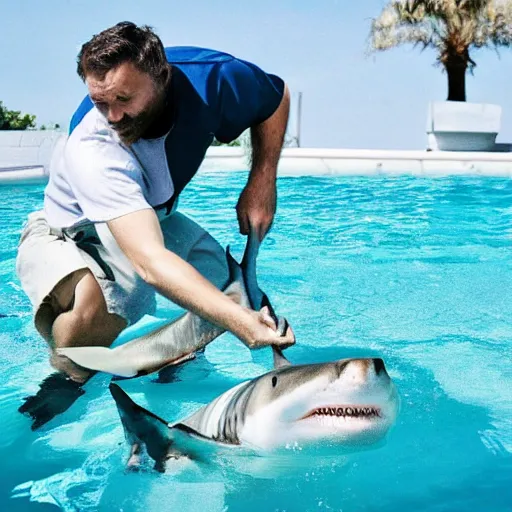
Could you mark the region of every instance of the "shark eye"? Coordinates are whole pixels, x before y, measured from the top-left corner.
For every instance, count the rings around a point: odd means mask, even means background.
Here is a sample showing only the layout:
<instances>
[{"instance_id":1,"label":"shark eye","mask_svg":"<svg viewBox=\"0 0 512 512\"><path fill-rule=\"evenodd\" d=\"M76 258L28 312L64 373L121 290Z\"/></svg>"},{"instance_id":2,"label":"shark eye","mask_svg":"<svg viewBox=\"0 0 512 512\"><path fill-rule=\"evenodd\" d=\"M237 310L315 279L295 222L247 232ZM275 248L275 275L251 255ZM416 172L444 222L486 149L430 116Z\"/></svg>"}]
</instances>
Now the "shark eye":
<instances>
[{"instance_id":1,"label":"shark eye","mask_svg":"<svg viewBox=\"0 0 512 512\"><path fill-rule=\"evenodd\" d=\"M275 375L272 379L272 386L275 387L276 387L277 383L277 378Z\"/></svg>"}]
</instances>

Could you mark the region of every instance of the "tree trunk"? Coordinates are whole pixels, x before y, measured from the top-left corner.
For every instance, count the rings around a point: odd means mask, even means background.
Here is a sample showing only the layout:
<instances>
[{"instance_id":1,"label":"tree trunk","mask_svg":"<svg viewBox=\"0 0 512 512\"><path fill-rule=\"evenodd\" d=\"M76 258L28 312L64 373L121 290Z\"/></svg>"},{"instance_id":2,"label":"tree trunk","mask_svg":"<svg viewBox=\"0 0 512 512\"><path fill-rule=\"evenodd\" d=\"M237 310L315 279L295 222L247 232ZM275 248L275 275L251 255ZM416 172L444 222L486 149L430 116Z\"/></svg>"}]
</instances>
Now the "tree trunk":
<instances>
[{"instance_id":1,"label":"tree trunk","mask_svg":"<svg viewBox=\"0 0 512 512\"><path fill-rule=\"evenodd\" d=\"M468 63L465 58L461 56L454 57L450 58L445 64L445 68L448 76L448 101L466 101L466 74Z\"/></svg>"}]
</instances>

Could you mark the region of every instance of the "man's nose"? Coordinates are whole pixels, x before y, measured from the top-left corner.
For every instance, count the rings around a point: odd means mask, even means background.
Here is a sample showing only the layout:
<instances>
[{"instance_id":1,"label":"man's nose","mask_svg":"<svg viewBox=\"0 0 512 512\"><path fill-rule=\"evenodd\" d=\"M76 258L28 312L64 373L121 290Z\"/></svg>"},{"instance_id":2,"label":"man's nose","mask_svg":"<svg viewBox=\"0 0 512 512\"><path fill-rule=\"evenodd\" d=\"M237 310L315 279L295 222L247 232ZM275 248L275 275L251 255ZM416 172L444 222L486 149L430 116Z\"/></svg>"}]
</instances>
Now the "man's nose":
<instances>
[{"instance_id":1,"label":"man's nose","mask_svg":"<svg viewBox=\"0 0 512 512\"><path fill-rule=\"evenodd\" d=\"M123 118L124 117L124 113L123 109L115 106L110 106L108 111L108 115L107 118L110 123L116 123L120 122Z\"/></svg>"}]
</instances>

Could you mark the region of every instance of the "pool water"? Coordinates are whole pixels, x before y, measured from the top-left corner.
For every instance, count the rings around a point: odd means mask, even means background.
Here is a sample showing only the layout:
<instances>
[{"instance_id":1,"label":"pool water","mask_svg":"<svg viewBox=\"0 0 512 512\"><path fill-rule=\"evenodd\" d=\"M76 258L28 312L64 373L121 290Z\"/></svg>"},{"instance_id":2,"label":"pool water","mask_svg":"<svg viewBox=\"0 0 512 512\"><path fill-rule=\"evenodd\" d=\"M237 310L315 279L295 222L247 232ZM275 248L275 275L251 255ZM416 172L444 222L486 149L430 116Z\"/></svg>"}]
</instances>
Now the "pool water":
<instances>
[{"instance_id":1,"label":"pool water","mask_svg":"<svg viewBox=\"0 0 512 512\"><path fill-rule=\"evenodd\" d=\"M16 411L23 397L34 392L49 370L45 345L32 326L30 305L14 273L14 259L19 232L28 212L42 205L42 187L2 187L2 231L0 235L0 510L131 511L199 510L204 511L455 511L480 510L500 512L512 510L512 253L512 182L506 179L470 177L419 178L409 177L284 177L279 179L279 205L274 227L262 247L258 263L259 280L279 314L286 316L295 330L298 344L286 352L292 362L311 362L355 356L382 356L401 396L401 409L396 425L383 445L356 453L326 453L308 458L298 452L281 468L277 462L233 456L218 456L207 465L178 462L161 475L148 470L127 474L122 466L127 454L120 422L108 389L108 378L100 374L88 384L87 391L71 408L38 431L31 433L28 420ZM237 383L270 370L272 360L267 350L252 353L233 337L226 334L207 348L205 356L181 368L177 383L159 384L150 376L122 383L134 399L170 421L182 417ZM197 176L184 195L179 207L203 225L224 245L230 244L236 256L240 256L245 242L238 232L234 207L247 175L222 173ZM160 298L158 316L173 317L180 310Z\"/></svg>"}]
</instances>

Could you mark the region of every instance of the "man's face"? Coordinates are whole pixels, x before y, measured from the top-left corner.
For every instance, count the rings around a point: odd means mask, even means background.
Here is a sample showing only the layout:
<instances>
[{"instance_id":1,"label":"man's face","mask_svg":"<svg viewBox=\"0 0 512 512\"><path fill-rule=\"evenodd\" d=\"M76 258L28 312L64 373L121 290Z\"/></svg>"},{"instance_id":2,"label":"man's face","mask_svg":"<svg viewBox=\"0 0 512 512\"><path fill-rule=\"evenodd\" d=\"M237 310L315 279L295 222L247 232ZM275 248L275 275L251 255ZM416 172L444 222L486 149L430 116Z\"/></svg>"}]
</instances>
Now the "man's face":
<instances>
[{"instance_id":1,"label":"man's face","mask_svg":"<svg viewBox=\"0 0 512 512\"><path fill-rule=\"evenodd\" d=\"M129 145L137 141L144 133L161 112L165 99L164 88L157 86L148 74L140 71L131 62L126 62L109 71L102 79L92 74L86 75L86 83L91 99L100 112L106 117L110 124L125 144Z\"/></svg>"}]
</instances>

